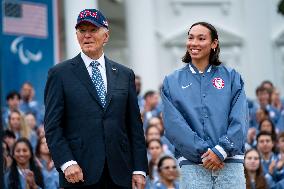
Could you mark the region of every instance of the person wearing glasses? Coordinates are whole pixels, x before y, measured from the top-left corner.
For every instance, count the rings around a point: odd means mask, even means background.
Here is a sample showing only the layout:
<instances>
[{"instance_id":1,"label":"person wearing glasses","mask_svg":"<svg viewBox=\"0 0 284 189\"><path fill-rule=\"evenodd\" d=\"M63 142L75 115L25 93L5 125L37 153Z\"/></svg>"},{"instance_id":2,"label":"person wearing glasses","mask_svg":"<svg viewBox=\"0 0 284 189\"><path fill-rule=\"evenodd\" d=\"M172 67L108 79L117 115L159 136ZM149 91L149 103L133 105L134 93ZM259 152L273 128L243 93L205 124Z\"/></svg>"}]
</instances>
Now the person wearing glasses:
<instances>
[{"instance_id":1,"label":"person wearing glasses","mask_svg":"<svg viewBox=\"0 0 284 189\"><path fill-rule=\"evenodd\" d=\"M245 189L245 181L243 164L248 124L248 113L247 102L244 87L244 83L240 75L237 71L222 64L219 58L220 51L217 31L214 26L206 22L196 22L189 28L186 44L186 52L182 60L186 65L182 68L175 71L165 77L161 93L164 108L163 111L164 124L166 136L176 149L175 154L179 161L181 168L181 173L180 188L220 188Z\"/></svg>"},{"instance_id":2,"label":"person wearing glasses","mask_svg":"<svg viewBox=\"0 0 284 189\"><path fill-rule=\"evenodd\" d=\"M94 9L85 9L80 12L77 19L77 23L75 27L77 39L82 51L75 57L56 65L50 69L45 89L45 106L46 108L44 125L47 142L55 167L59 170L59 179L60 187L66 188L95 189L107 189L132 188L143 189L145 184L145 179L147 172L147 154L142 122L137 100L137 95L135 87L135 76L132 70L107 58L104 53L103 47L109 41L109 27L108 22L104 15L98 10Z\"/></svg>"},{"instance_id":3,"label":"person wearing glasses","mask_svg":"<svg viewBox=\"0 0 284 189\"><path fill-rule=\"evenodd\" d=\"M153 188L156 189L179 189L179 186L177 180L179 174L177 168L176 161L173 157L169 156L163 156L159 161L157 167L158 165L158 172L160 177L158 181L155 183Z\"/></svg>"}]
</instances>

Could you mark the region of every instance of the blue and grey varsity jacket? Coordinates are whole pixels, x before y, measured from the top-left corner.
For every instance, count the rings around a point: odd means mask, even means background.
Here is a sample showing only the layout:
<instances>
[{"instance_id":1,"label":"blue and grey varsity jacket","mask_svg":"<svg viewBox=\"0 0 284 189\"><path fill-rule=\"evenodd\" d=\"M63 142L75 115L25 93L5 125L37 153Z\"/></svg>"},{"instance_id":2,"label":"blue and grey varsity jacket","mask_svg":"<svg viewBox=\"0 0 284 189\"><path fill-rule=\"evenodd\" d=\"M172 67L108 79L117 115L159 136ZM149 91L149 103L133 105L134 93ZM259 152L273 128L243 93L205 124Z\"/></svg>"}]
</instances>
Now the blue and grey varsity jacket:
<instances>
[{"instance_id":1,"label":"blue and grey varsity jacket","mask_svg":"<svg viewBox=\"0 0 284 189\"><path fill-rule=\"evenodd\" d=\"M163 104L163 116L166 136L179 152L180 165L187 164L202 164L201 155L210 148L219 158L225 162L232 162L239 163L243 162L245 147L244 148L248 126L248 110L243 80L238 72L223 65L217 66L208 66L204 73L200 73L193 64L189 64L182 68L165 77L161 93Z\"/></svg>"}]
</instances>

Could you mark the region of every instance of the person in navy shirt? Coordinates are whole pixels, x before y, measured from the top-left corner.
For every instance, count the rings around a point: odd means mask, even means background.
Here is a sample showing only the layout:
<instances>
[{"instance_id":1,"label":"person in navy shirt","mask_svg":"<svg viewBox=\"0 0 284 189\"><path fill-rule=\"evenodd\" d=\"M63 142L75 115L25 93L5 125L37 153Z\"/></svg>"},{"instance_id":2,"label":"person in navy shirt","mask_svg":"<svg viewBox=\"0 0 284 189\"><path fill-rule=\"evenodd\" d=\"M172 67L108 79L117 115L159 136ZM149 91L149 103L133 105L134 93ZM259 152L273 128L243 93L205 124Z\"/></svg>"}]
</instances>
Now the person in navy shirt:
<instances>
[{"instance_id":1,"label":"person in navy shirt","mask_svg":"<svg viewBox=\"0 0 284 189\"><path fill-rule=\"evenodd\" d=\"M245 189L245 182L243 162L245 149L245 143L248 126L248 109L243 80L238 72L220 63L219 56L220 51L217 31L211 24L204 22L199 22L192 25L189 30L186 45L187 49L182 61L188 64L180 69L165 77L161 93L164 108L163 111L164 124L166 136L175 147L175 153L181 167L181 171L180 188L220 188Z\"/></svg>"}]
</instances>

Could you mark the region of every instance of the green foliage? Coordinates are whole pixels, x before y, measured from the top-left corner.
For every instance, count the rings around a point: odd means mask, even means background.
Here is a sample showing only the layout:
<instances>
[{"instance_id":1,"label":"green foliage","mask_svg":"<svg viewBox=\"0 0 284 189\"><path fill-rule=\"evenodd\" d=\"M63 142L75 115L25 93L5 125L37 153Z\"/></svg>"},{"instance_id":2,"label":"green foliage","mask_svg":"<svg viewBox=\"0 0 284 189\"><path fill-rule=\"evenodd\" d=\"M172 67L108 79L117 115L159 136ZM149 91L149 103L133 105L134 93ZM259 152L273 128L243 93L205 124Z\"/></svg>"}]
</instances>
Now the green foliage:
<instances>
[{"instance_id":1,"label":"green foliage","mask_svg":"<svg viewBox=\"0 0 284 189\"><path fill-rule=\"evenodd\" d=\"M282 14L283 16L284 14L284 0L281 0L278 5L278 12Z\"/></svg>"}]
</instances>

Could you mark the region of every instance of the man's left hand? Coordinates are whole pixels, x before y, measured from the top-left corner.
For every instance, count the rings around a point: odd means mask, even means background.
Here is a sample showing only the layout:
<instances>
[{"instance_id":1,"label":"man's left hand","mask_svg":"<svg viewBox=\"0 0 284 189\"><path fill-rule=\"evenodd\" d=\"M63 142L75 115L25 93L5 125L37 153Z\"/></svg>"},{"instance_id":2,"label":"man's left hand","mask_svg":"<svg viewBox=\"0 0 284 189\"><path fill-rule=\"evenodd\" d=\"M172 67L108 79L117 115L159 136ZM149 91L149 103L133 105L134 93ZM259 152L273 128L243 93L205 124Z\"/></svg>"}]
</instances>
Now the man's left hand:
<instances>
[{"instance_id":1,"label":"man's left hand","mask_svg":"<svg viewBox=\"0 0 284 189\"><path fill-rule=\"evenodd\" d=\"M146 181L144 176L139 174L133 174L132 179L132 188L135 189L144 189Z\"/></svg>"}]
</instances>

